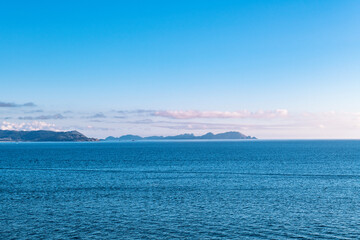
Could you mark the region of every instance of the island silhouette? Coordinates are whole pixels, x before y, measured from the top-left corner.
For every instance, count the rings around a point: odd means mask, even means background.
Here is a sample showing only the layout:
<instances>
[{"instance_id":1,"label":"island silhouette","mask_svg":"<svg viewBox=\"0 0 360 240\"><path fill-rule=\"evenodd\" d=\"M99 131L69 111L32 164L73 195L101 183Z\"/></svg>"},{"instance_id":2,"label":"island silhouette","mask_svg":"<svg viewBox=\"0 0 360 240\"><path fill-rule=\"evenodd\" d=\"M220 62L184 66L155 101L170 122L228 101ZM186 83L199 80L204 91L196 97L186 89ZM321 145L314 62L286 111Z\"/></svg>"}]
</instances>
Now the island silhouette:
<instances>
[{"instance_id":1,"label":"island silhouette","mask_svg":"<svg viewBox=\"0 0 360 240\"><path fill-rule=\"evenodd\" d=\"M172 136L155 136L143 137L136 135L125 135L118 137L116 137L110 136L101 141L125 141L146 140L215 140L248 139L257 139L256 137L250 136L245 135L239 132L234 131L229 131L231 132L220 133L218 134L214 134L210 132L200 136L196 136L193 134L184 134Z\"/></svg>"},{"instance_id":2,"label":"island silhouette","mask_svg":"<svg viewBox=\"0 0 360 240\"><path fill-rule=\"evenodd\" d=\"M104 139L90 138L81 133L77 131L69 131L65 132L53 131L42 130L34 131L26 131L4 130L0 130L0 141L5 142L79 142L102 141L125 141L148 140L225 140L248 139L257 139L256 137L250 136L245 135L239 132L233 131L218 134L214 134L210 132L200 136L195 136L194 134L190 133L172 136L155 136L143 137L136 135L130 135L130 134L117 137L110 136Z\"/></svg>"}]
</instances>

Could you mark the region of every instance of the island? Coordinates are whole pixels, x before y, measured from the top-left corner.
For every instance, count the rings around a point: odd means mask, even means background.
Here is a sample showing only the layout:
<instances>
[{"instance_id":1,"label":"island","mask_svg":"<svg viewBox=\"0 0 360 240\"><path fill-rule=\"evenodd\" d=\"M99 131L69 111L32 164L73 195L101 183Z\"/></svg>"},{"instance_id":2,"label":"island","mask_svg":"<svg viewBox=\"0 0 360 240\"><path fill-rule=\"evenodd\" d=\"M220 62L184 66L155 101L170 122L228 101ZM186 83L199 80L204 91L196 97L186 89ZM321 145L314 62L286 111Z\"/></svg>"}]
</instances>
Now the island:
<instances>
[{"instance_id":1,"label":"island","mask_svg":"<svg viewBox=\"0 0 360 240\"><path fill-rule=\"evenodd\" d=\"M102 141L126 141L147 140L227 140L248 139L257 139L256 137L248 136L245 135L239 132L232 131L230 132L221 133L217 134L214 134L210 132L204 135L198 136L193 135L195 134L184 134L173 136L155 136L143 137L136 135L125 135L118 137L116 137L110 136L106 138L101 140Z\"/></svg>"},{"instance_id":2,"label":"island","mask_svg":"<svg viewBox=\"0 0 360 240\"><path fill-rule=\"evenodd\" d=\"M77 131L69 131L65 132L51 131L44 130L32 131L26 131L4 130L0 130L0 141L3 142L82 142L99 141L95 138L89 138Z\"/></svg>"}]
</instances>

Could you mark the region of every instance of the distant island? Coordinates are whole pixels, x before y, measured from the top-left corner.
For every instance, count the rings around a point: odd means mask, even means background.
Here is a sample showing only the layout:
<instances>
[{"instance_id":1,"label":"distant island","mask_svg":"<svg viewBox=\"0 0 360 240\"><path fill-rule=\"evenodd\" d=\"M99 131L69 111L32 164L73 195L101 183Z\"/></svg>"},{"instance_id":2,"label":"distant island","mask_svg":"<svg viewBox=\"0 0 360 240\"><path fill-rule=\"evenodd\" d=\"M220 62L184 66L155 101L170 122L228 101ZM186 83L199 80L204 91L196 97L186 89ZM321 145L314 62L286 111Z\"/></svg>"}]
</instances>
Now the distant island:
<instances>
[{"instance_id":1,"label":"distant island","mask_svg":"<svg viewBox=\"0 0 360 240\"><path fill-rule=\"evenodd\" d=\"M247 139L257 139L256 137L248 136L247 136L239 132L232 131L230 132L221 133L217 134L214 134L210 132L204 135L200 136L196 136L193 134L184 134L173 136L157 136L143 137L136 135L124 135L120 137L116 137L110 136L105 139L101 140L104 141L126 141L147 140L226 140Z\"/></svg>"},{"instance_id":2,"label":"distant island","mask_svg":"<svg viewBox=\"0 0 360 240\"><path fill-rule=\"evenodd\" d=\"M100 139L86 137L85 135L77 131L71 131L63 132L42 130L34 131L26 131L4 130L0 130L0 142L87 142L98 141ZM193 134L184 134L173 136L157 136L143 137L136 135L125 135L118 137L110 136L99 141L126 141L147 140L225 140L248 139L258 139L255 137L247 136L239 132L232 131L230 132L215 134L210 132L204 135L200 136L196 136Z\"/></svg>"},{"instance_id":3,"label":"distant island","mask_svg":"<svg viewBox=\"0 0 360 240\"><path fill-rule=\"evenodd\" d=\"M93 138L89 138L77 131L60 132L52 131L38 130L40 131L22 131L4 130L0 130L0 141L5 142L53 142L81 142L98 141L98 139Z\"/></svg>"}]
</instances>

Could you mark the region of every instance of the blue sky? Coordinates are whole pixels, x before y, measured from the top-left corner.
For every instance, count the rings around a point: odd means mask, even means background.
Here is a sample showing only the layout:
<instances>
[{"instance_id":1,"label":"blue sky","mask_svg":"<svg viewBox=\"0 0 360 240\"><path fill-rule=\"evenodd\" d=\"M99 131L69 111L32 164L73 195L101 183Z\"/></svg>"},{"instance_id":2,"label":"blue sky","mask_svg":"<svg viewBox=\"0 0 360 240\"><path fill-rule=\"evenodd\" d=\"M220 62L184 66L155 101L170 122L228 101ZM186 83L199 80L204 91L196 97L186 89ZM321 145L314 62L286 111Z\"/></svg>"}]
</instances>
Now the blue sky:
<instances>
[{"instance_id":1,"label":"blue sky","mask_svg":"<svg viewBox=\"0 0 360 240\"><path fill-rule=\"evenodd\" d=\"M262 138L360 138L360 19L360 1L349 1L279 1L264 0L240 1L150 1L139 1L9 1L0 3L0 120L2 129L45 129L64 130L77 129L93 137L116 136L129 133L145 136L157 134L169 135L187 132L202 134L208 131L219 132L235 130ZM22 106L30 102L37 106Z\"/></svg>"}]
</instances>

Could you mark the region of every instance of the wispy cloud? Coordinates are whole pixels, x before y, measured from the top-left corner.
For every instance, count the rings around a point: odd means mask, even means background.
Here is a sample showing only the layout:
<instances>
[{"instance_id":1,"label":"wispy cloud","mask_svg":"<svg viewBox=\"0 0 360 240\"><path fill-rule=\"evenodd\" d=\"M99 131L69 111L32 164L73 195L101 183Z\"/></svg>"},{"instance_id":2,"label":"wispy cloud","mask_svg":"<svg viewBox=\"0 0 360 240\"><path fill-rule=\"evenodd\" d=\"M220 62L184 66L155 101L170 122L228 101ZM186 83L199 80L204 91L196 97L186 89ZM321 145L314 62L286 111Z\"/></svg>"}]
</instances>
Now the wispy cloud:
<instances>
[{"instance_id":1,"label":"wispy cloud","mask_svg":"<svg viewBox=\"0 0 360 240\"><path fill-rule=\"evenodd\" d=\"M193 110L183 111L157 111L152 113L153 116L163 117L167 118L176 119L184 119L207 118L244 118L265 119L287 117L289 112L285 109L278 109L273 111L262 111L262 110L255 112L251 112L246 110L240 111L197 111Z\"/></svg>"},{"instance_id":2,"label":"wispy cloud","mask_svg":"<svg viewBox=\"0 0 360 240\"><path fill-rule=\"evenodd\" d=\"M22 104L18 104L9 102L0 102L0 107L7 108L25 107L35 107L36 105L34 103L30 102Z\"/></svg>"},{"instance_id":3,"label":"wispy cloud","mask_svg":"<svg viewBox=\"0 0 360 240\"><path fill-rule=\"evenodd\" d=\"M102 118L106 118L106 115L102 113L96 113L96 114L89 116L85 117L91 119Z\"/></svg>"},{"instance_id":4,"label":"wispy cloud","mask_svg":"<svg viewBox=\"0 0 360 240\"><path fill-rule=\"evenodd\" d=\"M40 121L35 121L28 123L17 123L4 121L1 123L0 130L8 130L27 131L44 130L48 130L57 131L60 129L56 128L55 124L52 124Z\"/></svg>"},{"instance_id":5,"label":"wispy cloud","mask_svg":"<svg viewBox=\"0 0 360 240\"><path fill-rule=\"evenodd\" d=\"M115 129L116 128L102 127L95 126L89 125L67 125L62 128L62 129L67 130L75 129L81 131L85 130L86 131L90 130L93 131L114 131Z\"/></svg>"},{"instance_id":6,"label":"wispy cloud","mask_svg":"<svg viewBox=\"0 0 360 240\"><path fill-rule=\"evenodd\" d=\"M114 116L114 118L126 118L136 116L140 116L144 117L149 116L153 116L156 111L157 110L149 110L141 109L138 109L134 110L124 110L112 111L114 112L118 114L119 115Z\"/></svg>"},{"instance_id":7,"label":"wispy cloud","mask_svg":"<svg viewBox=\"0 0 360 240\"><path fill-rule=\"evenodd\" d=\"M33 113L41 113L45 111L39 109L37 110L26 111L23 113L28 113L26 114Z\"/></svg>"},{"instance_id":8,"label":"wispy cloud","mask_svg":"<svg viewBox=\"0 0 360 240\"><path fill-rule=\"evenodd\" d=\"M60 114L56 114L52 115L43 115L32 117L33 116L20 117L17 119L24 120L41 120L58 119L65 119L66 117Z\"/></svg>"},{"instance_id":9,"label":"wispy cloud","mask_svg":"<svg viewBox=\"0 0 360 240\"><path fill-rule=\"evenodd\" d=\"M205 122L183 121L179 122L169 121L154 121L150 119L142 119L144 120L129 121L128 123L132 124L143 125L150 125L154 127L166 128L170 129L183 130L197 130L218 129L237 130L260 129L287 129L296 127L299 128L306 128L307 126L299 124L288 123L268 124L248 124L226 123L211 123Z\"/></svg>"},{"instance_id":10,"label":"wispy cloud","mask_svg":"<svg viewBox=\"0 0 360 240\"><path fill-rule=\"evenodd\" d=\"M155 112L155 110L138 109L137 109L135 110L120 110L116 111L117 113L122 114L151 114Z\"/></svg>"},{"instance_id":11,"label":"wispy cloud","mask_svg":"<svg viewBox=\"0 0 360 240\"><path fill-rule=\"evenodd\" d=\"M275 129L273 130L280 129L290 129L295 127L300 128L305 128L303 127L294 125L286 124L275 124L271 125L255 124L252 125L248 124L247 125L243 124L226 124L218 123L220 124L202 123L181 123L177 124L157 124L157 127L178 130L202 130L206 131L213 130L227 130L225 131L234 130L266 130Z\"/></svg>"},{"instance_id":12,"label":"wispy cloud","mask_svg":"<svg viewBox=\"0 0 360 240\"><path fill-rule=\"evenodd\" d=\"M149 124L156 123L151 119L143 119L141 120L130 121L127 123L140 124Z\"/></svg>"},{"instance_id":13,"label":"wispy cloud","mask_svg":"<svg viewBox=\"0 0 360 240\"><path fill-rule=\"evenodd\" d=\"M141 109L137 110L115 111L122 115L115 118L123 118L126 116L146 116L161 117L173 119L196 119L205 118L210 119L239 118L237 119L243 118L262 119L279 118L288 117L288 110L284 109L279 109L267 111L261 110L253 112L247 110L235 111L209 111L187 110L145 110Z\"/></svg>"}]
</instances>

